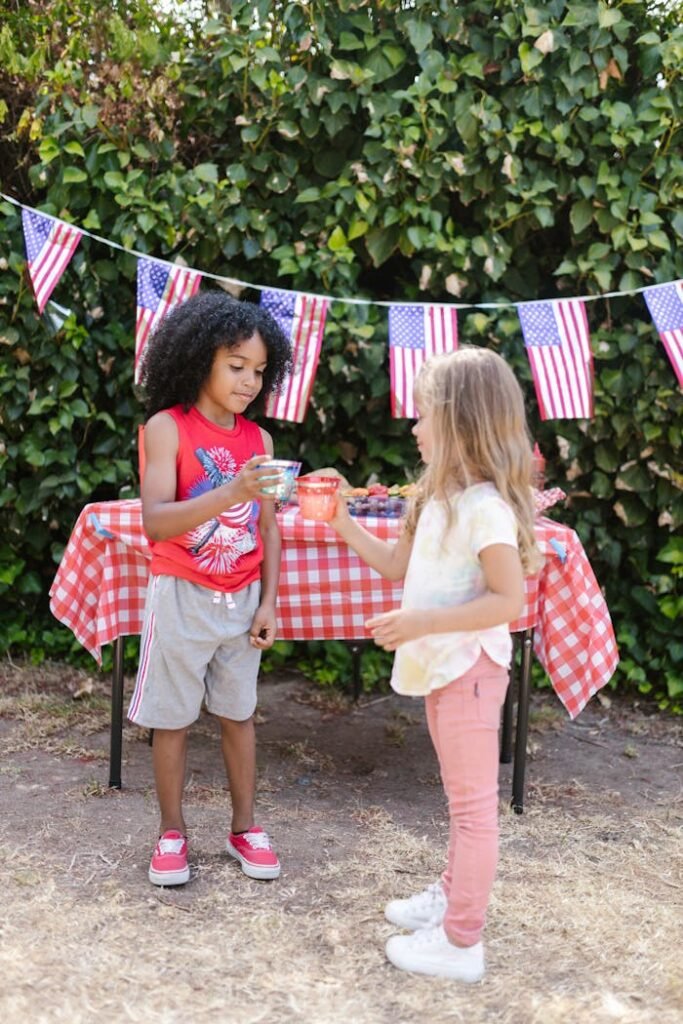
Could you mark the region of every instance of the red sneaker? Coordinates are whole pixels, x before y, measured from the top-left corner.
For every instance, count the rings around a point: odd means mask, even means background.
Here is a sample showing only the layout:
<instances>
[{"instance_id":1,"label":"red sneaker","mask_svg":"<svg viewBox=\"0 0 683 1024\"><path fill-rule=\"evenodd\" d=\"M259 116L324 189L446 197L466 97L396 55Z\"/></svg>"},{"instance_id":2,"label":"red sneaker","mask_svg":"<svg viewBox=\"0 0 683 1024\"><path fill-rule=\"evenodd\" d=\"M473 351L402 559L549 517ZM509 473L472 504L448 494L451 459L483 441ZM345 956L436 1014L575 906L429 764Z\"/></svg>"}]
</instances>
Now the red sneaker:
<instances>
[{"instance_id":1,"label":"red sneaker","mask_svg":"<svg viewBox=\"0 0 683 1024\"><path fill-rule=\"evenodd\" d=\"M226 842L226 848L228 853L240 861L244 873L251 878L264 880L278 878L281 868L280 863L275 853L272 849L268 835L259 826L253 826L250 830L241 834L230 833Z\"/></svg>"},{"instance_id":2,"label":"red sneaker","mask_svg":"<svg viewBox=\"0 0 683 1024\"><path fill-rule=\"evenodd\" d=\"M189 880L190 874L187 856L188 847L186 837L180 832L176 830L168 830L160 836L151 860L148 875L151 883L160 886L164 886L184 884Z\"/></svg>"}]
</instances>

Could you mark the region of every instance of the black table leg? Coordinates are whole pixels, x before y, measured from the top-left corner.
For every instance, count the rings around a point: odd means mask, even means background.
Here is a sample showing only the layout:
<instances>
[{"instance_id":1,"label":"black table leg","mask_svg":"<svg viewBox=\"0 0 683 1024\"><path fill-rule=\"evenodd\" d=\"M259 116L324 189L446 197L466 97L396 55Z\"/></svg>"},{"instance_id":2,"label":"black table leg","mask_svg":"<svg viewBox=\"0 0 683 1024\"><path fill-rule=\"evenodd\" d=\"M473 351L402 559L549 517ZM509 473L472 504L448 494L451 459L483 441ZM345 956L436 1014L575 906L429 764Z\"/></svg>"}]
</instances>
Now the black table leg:
<instances>
[{"instance_id":1,"label":"black table leg","mask_svg":"<svg viewBox=\"0 0 683 1024\"><path fill-rule=\"evenodd\" d=\"M349 641L348 646L352 655L352 674L353 696L354 701L358 701L360 696L362 683L361 670L362 653L365 646L363 642L357 642Z\"/></svg>"},{"instance_id":2,"label":"black table leg","mask_svg":"<svg viewBox=\"0 0 683 1024\"><path fill-rule=\"evenodd\" d=\"M123 691L124 679L123 674L124 644L122 636L113 641L112 695L111 704L110 753L109 774L109 788L121 789L122 734L123 712Z\"/></svg>"},{"instance_id":3,"label":"black table leg","mask_svg":"<svg viewBox=\"0 0 683 1024\"><path fill-rule=\"evenodd\" d=\"M519 814L523 813L526 752L528 729L531 665L533 638L533 628L525 631L522 643L522 653L519 680L517 708L517 716L513 773L512 799L511 805L515 813Z\"/></svg>"},{"instance_id":4,"label":"black table leg","mask_svg":"<svg viewBox=\"0 0 683 1024\"><path fill-rule=\"evenodd\" d=\"M502 718L501 732L500 755L499 759L500 763L509 764L512 760L512 734L514 703L515 666L513 656L513 661L510 670L510 675L508 687L503 707Z\"/></svg>"}]
</instances>

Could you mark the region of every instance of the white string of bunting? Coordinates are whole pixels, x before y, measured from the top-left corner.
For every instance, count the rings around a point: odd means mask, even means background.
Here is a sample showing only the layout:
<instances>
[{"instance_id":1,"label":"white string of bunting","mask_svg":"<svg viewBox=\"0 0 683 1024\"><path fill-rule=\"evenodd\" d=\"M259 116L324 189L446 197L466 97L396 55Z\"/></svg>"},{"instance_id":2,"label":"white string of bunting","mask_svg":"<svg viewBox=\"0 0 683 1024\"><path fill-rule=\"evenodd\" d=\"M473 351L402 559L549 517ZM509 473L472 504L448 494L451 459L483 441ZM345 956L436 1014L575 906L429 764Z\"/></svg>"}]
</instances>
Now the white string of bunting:
<instances>
[{"instance_id":1,"label":"white string of bunting","mask_svg":"<svg viewBox=\"0 0 683 1024\"><path fill-rule=\"evenodd\" d=\"M0 198L22 210L22 221L29 274L41 314L83 236L137 258L137 299L134 379L138 379L141 356L150 333L171 308L198 292L202 277L240 288L253 288L261 293L260 304L274 316L292 343L293 369L280 395L272 397L266 411L272 418L302 423L309 402L318 365L327 313L331 301L352 305L378 305L389 309L389 353L392 417L414 418L413 384L422 363L432 355L456 350L458 344L457 309L517 308L542 420L593 417L593 359L585 302L642 293L651 316L680 384L683 388L683 280L622 291L564 299L490 303L402 303L306 293L260 285L190 268L141 253L30 207L0 192Z\"/></svg>"}]
</instances>

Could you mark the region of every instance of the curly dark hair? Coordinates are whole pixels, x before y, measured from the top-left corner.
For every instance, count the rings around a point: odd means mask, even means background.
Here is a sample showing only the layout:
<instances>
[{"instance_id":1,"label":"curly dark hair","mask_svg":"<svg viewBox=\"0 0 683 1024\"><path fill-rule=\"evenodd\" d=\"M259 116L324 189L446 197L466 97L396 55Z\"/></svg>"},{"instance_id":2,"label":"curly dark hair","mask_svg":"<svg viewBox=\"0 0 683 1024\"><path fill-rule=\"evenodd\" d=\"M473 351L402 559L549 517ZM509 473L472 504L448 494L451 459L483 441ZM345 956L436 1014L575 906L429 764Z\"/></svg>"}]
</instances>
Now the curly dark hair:
<instances>
[{"instance_id":1,"label":"curly dark hair","mask_svg":"<svg viewBox=\"0 0 683 1024\"><path fill-rule=\"evenodd\" d=\"M217 290L198 293L170 311L152 334L143 357L141 377L146 421L158 411L180 404L187 410L194 404L211 371L216 351L221 348L234 348L258 332L267 348L267 361L261 392L251 408L261 411L268 396L279 389L291 365L291 347L289 341L272 315L254 303L236 300Z\"/></svg>"}]
</instances>

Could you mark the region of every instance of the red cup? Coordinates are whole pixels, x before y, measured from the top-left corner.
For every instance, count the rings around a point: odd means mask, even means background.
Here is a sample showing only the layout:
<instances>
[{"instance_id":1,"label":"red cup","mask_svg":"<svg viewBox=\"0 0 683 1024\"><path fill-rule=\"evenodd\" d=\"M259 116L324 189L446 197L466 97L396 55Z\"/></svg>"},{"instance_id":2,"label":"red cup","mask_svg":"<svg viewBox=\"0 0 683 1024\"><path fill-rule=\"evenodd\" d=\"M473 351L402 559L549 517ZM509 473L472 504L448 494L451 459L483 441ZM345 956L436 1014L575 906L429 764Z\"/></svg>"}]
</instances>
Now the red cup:
<instances>
[{"instance_id":1,"label":"red cup","mask_svg":"<svg viewBox=\"0 0 683 1024\"><path fill-rule=\"evenodd\" d=\"M309 475L296 480L297 496L300 512L303 518L321 521L330 521L334 516L337 504L337 495L340 483L339 478L313 475Z\"/></svg>"}]
</instances>

